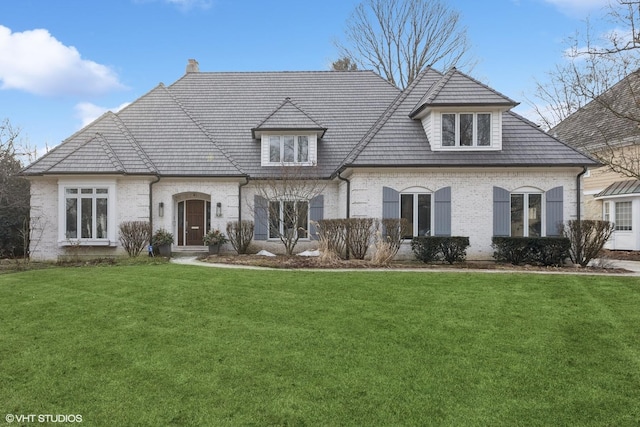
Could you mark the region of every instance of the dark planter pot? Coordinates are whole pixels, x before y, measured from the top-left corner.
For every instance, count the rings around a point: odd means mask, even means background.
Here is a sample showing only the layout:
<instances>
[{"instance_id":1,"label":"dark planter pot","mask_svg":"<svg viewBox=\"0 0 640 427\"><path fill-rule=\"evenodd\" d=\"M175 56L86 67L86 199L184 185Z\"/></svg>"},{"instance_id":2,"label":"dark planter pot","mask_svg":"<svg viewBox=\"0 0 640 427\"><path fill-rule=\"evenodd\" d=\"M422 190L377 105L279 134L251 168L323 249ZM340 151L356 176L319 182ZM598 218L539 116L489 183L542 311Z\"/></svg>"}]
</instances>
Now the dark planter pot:
<instances>
[{"instance_id":1,"label":"dark planter pot","mask_svg":"<svg viewBox=\"0 0 640 427\"><path fill-rule=\"evenodd\" d=\"M215 244L217 245L208 245L209 255L217 255L219 254L221 245L219 244Z\"/></svg>"},{"instance_id":2,"label":"dark planter pot","mask_svg":"<svg viewBox=\"0 0 640 427\"><path fill-rule=\"evenodd\" d=\"M158 248L160 255L164 257L170 258L171 256L171 245L169 244L165 244L163 245L159 245Z\"/></svg>"}]
</instances>

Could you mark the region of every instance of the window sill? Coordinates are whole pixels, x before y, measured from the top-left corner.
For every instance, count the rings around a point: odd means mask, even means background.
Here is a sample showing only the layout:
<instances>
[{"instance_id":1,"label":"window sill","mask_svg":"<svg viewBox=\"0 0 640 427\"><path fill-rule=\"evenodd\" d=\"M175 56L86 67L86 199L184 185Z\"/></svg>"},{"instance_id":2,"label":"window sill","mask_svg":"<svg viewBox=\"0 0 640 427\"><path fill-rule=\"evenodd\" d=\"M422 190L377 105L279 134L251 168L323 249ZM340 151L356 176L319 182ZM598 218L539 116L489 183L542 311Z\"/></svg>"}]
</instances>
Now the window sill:
<instances>
[{"instance_id":1,"label":"window sill","mask_svg":"<svg viewBox=\"0 0 640 427\"><path fill-rule=\"evenodd\" d=\"M435 148L432 147L432 151L458 151L462 152L475 151L499 151L503 148L494 146L442 146Z\"/></svg>"},{"instance_id":2,"label":"window sill","mask_svg":"<svg viewBox=\"0 0 640 427\"><path fill-rule=\"evenodd\" d=\"M59 247L71 247L75 246L88 247L113 247L117 246L117 242L106 239L77 239L73 240L69 240L59 241L58 244Z\"/></svg>"},{"instance_id":3,"label":"window sill","mask_svg":"<svg viewBox=\"0 0 640 427\"><path fill-rule=\"evenodd\" d=\"M264 167L306 167L315 166L315 162L299 162L301 163L295 162L268 162L261 165Z\"/></svg>"}]
</instances>

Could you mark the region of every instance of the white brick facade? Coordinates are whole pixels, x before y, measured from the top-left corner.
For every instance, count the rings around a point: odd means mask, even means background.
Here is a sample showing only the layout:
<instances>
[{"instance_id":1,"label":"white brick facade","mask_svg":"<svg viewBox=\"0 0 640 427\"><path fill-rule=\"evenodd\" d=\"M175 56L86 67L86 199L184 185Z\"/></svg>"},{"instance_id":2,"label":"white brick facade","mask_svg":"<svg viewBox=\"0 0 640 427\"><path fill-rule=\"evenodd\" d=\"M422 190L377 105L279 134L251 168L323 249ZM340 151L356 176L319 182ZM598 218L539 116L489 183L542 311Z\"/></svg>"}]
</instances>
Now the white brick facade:
<instances>
[{"instance_id":1,"label":"white brick facade","mask_svg":"<svg viewBox=\"0 0 640 427\"><path fill-rule=\"evenodd\" d=\"M576 168L557 170L539 168L469 169L371 169L354 169L349 176L350 186L350 217L382 218L382 187L392 187L398 192L418 188L430 194L443 187L451 187L451 236L469 236L471 245L468 251L468 259L492 259L491 239L493 232L493 187L498 186L510 191L525 187L538 189L543 192L559 186L563 187L563 221L576 218L576 175L581 171ZM165 228L177 236L178 224L177 206L180 201L194 199L210 201L212 205L211 227L225 230L227 222L239 219L238 204L242 204L242 219L254 220L254 196L259 193L260 181L252 181L242 188L242 196L239 200L239 187L243 181L233 180L163 178L153 184L153 229ZM69 255L69 248L60 237L58 227L65 227L59 216L65 212L50 207L60 205L58 191L67 182L81 182L83 177L65 178L35 178L31 179L32 216L43 228L42 237L32 243L31 254L34 259L57 259L60 255ZM115 184L115 212L109 212L109 227L117 227L122 221L149 220L149 185L156 178L144 177L112 177ZM322 191L324 197L323 218L345 218L347 209L347 183L336 179L327 182ZM111 247L82 247L82 253L93 256L111 256L125 253L117 241L117 229ZM278 240L254 241L252 250L266 249L275 253L283 253L283 247ZM317 242L310 239L301 239L295 252L317 248ZM405 243L399 256L407 258L412 256L409 244ZM216 203L221 203L221 217L214 214ZM163 217L159 215L159 203L164 205ZM87 177L86 182L90 184L92 180Z\"/></svg>"}]
</instances>

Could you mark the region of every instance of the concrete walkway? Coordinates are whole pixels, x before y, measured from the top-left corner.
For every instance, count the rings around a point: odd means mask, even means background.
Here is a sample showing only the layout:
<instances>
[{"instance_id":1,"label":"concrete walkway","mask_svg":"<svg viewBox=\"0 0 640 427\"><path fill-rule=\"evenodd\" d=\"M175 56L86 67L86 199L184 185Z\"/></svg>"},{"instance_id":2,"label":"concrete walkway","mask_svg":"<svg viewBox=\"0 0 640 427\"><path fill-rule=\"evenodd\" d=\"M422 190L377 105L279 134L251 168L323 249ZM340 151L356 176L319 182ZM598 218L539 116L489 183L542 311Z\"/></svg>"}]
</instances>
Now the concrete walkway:
<instances>
[{"instance_id":1,"label":"concrete walkway","mask_svg":"<svg viewBox=\"0 0 640 427\"><path fill-rule=\"evenodd\" d=\"M517 270L467 269L461 269L415 268L400 269L396 268L364 269L307 269L307 270L320 272L327 271L355 271L378 272L461 272L494 273L522 273L545 274L583 274L613 276L630 277L640 277L640 261L609 260L608 263L615 268L622 268L628 270L630 273L609 273L603 272L577 273L570 270L564 271L541 271L529 270L525 271ZM236 269L265 270L276 270L272 268L253 266L228 264L222 263L212 263L200 261L195 257L180 257L178 258L171 258L171 262L177 264L219 268Z\"/></svg>"}]
</instances>

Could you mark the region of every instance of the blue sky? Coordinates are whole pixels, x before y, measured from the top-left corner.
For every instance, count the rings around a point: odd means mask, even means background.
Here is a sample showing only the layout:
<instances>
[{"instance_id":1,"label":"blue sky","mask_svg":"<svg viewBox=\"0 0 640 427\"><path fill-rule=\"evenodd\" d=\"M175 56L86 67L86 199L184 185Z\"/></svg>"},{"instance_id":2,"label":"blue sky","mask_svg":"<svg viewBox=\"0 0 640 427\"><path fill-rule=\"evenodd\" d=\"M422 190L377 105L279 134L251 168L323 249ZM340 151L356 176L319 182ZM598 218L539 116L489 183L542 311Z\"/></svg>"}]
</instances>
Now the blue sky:
<instances>
[{"instance_id":1,"label":"blue sky","mask_svg":"<svg viewBox=\"0 0 640 427\"><path fill-rule=\"evenodd\" d=\"M0 7L0 121L7 117L33 147L53 147L108 109L115 110L145 94L159 83L171 84L183 75L189 58L198 59L201 71L247 71L326 70L339 55L333 41L343 36L345 22L360 0L57 0L3 1ZM561 61L566 38L582 27L588 15L598 31L608 30L601 9L609 0L449 0L449 4L460 12L473 46L472 53L479 61L471 75L522 103L515 111L531 118L525 96L532 97L535 79L543 80L545 73Z\"/></svg>"}]
</instances>

